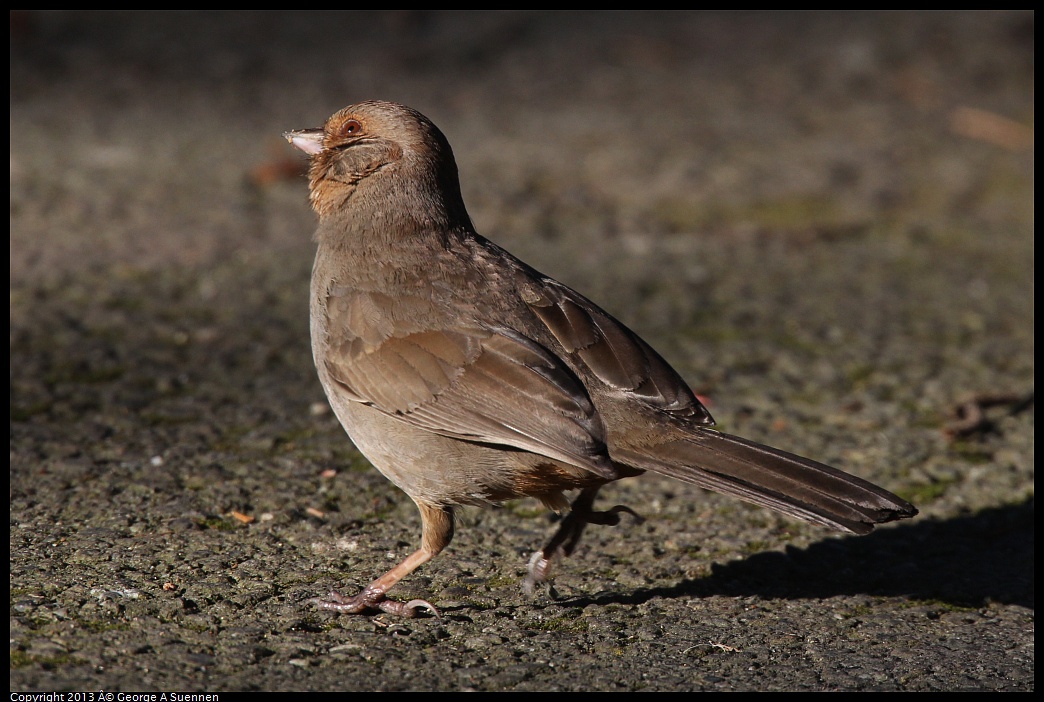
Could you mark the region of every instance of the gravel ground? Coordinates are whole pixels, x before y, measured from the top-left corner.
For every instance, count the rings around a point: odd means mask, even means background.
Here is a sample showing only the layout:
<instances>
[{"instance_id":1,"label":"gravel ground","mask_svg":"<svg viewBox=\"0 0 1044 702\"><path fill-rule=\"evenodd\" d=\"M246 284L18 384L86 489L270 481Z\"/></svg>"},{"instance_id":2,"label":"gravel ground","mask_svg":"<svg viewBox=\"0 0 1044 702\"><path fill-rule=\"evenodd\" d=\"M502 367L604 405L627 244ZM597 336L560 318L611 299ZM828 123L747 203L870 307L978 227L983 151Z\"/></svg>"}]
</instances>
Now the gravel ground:
<instances>
[{"instance_id":1,"label":"gravel ground","mask_svg":"<svg viewBox=\"0 0 1044 702\"><path fill-rule=\"evenodd\" d=\"M1028 12L867 14L261 13L18 12L11 13L11 390L10 685L12 690L1034 690L1033 207L1034 15ZM641 333L692 382L724 429L845 467L917 503L921 516L862 537L842 537L667 480L646 476L606 488L604 502L634 506L648 521L592 530L548 590L529 600L520 589L528 557L556 527L535 501L465 511L453 545L401 585L399 596L429 598L444 617L332 616L305 603L333 586L356 589L417 546L416 508L357 454L326 407L307 346L307 293L313 224L299 158L279 136L286 129L316 126L339 107L371 97L402 101L431 116L455 146L466 201L480 232L596 300Z\"/></svg>"}]
</instances>

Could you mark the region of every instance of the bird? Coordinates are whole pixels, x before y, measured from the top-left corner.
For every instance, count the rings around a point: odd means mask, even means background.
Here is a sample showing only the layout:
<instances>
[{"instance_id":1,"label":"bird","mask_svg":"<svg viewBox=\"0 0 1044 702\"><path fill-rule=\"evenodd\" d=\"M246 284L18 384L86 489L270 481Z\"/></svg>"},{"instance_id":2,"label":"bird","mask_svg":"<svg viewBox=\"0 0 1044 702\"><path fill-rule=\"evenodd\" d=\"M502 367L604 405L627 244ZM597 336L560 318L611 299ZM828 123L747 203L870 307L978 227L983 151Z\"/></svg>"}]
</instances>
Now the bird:
<instances>
[{"instance_id":1,"label":"bird","mask_svg":"<svg viewBox=\"0 0 1044 702\"><path fill-rule=\"evenodd\" d=\"M713 429L714 419L680 375L642 338L582 294L529 266L476 231L463 201L457 166L448 139L425 115L402 104L376 100L357 103L332 114L321 128L287 131L283 137L308 156L309 200L318 220L310 292L310 331L314 364L333 412L361 454L415 502L422 520L420 547L353 596L332 590L327 597L310 600L321 609L352 614L381 611L406 617L438 609L426 600L401 601L389 598L386 591L445 549L454 535L454 510L463 505L491 506L513 498L532 497L564 516L555 534L530 560L524 586L528 592L550 579L553 564L573 552L587 524L617 525L623 514L639 515L627 506L595 510L595 496L605 484L650 471L846 533L867 534L877 524L915 516L917 508L883 488L822 463Z\"/></svg>"}]
</instances>

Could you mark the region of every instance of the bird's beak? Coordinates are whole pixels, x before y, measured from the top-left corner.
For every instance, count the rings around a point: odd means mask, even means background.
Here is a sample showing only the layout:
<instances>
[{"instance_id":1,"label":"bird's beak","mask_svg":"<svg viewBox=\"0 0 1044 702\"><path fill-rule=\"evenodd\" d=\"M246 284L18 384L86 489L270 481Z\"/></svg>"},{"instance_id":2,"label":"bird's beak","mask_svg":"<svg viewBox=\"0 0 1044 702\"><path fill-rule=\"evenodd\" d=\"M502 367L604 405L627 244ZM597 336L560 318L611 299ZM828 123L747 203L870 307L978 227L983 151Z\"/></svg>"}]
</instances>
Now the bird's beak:
<instances>
[{"instance_id":1,"label":"bird's beak","mask_svg":"<svg viewBox=\"0 0 1044 702\"><path fill-rule=\"evenodd\" d=\"M285 132L283 135L292 145L310 156L318 154L323 148L322 141L323 143L324 133L323 129L307 129Z\"/></svg>"}]
</instances>

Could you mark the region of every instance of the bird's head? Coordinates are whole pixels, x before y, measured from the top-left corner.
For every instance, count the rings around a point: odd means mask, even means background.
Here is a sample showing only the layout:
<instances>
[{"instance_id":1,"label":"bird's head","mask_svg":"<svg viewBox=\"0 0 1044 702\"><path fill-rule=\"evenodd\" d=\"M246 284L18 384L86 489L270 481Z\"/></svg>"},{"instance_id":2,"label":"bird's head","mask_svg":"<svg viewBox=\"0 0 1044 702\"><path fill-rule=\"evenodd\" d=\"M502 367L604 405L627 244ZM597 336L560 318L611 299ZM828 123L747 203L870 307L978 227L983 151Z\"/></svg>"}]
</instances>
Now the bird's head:
<instances>
[{"instance_id":1,"label":"bird's head","mask_svg":"<svg viewBox=\"0 0 1044 702\"><path fill-rule=\"evenodd\" d=\"M415 220L423 226L452 226L469 221L461 196L457 169L450 144L440 130L422 114L401 104L379 101L369 101L347 107L333 114L321 128L292 131L283 134L291 144L310 156L309 176L312 206L321 219L339 213L371 213L391 217L388 207L399 210L398 214Z\"/></svg>"}]
</instances>

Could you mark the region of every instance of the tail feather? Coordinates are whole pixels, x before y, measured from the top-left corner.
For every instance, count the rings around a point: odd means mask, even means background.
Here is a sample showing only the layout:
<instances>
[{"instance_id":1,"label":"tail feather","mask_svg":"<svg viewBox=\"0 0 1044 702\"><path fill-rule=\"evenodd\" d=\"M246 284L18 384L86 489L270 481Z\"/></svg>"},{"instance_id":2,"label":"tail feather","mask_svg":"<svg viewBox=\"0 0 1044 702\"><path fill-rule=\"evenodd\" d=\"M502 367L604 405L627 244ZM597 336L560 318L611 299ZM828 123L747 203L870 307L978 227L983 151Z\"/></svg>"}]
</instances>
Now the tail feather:
<instances>
[{"instance_id":1,"label":"tail feather","mask_svg":"<svg viewBox=\"0 0 1044 702\"><path fill-rule=\"evenodd\" d=\"M918 512L915 507L893 494L867 481L821 463L734 436L707 429L701 429L687 436L638 450L623 448L612 452L615 461L675 478L701 487L733 496L814 523L857 534L870 533L876 524L913 516Z\"/></svg>"}]
</instances>

